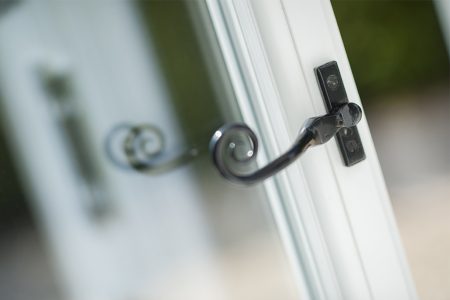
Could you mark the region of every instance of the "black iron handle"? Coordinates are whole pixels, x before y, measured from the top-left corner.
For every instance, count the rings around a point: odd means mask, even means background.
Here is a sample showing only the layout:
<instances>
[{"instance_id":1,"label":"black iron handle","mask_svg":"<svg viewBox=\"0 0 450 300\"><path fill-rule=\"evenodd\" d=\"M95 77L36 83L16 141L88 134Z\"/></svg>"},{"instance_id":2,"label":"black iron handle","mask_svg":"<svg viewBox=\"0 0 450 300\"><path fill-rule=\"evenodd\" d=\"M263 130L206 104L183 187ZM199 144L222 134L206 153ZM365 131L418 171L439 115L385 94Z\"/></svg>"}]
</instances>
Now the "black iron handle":
<instances>
[{"instance_id":1,"label":"black iron handle","mask_svg":"<svg viewBox=\"0 0 450 300\"><path fill-rule=\"evenodd\" d=\"M304 123L294 144L283 154L263 167L253 172L249 173L241 172L237 169L242 169L242 165L246 165L255 160L258 149L258 140L254 132L246 124L238 123L226 124L216 131L210 141L210 150L212 154L214 164L223 177L231 181L246 184L256 183L274 175L292 163L311 146L323 144L330 140L333 137L343 128L348 128L354 126L361 120L362 114L361 108L356 103L346 103L330 113L322 116L310 118ZM236 165L234 169L232 165Z\"/></svg>"}]
</instances>

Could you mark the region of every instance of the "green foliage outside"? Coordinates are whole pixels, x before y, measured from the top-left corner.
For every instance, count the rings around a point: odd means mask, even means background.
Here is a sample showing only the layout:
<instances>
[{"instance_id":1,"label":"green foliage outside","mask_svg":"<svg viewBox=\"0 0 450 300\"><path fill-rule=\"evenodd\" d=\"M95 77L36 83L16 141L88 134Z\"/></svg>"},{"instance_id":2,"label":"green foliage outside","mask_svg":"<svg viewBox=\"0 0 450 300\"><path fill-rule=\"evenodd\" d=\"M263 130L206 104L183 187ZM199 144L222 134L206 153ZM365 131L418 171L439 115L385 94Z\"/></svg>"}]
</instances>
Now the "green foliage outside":
<instances>
[{"instance_id":1,"label":"green foliage outside","mask_svg":"<svg viewBox=\"0 0 450 300\"><path fill-rule=\"evenodd\" d=\"M359 1L333 0L332 3L353 72L361 97L366 100L383 94L411 90L425 86L448 81L449 75L449 60L445 44L433 3L429 1Z\"/></svg>"}]
</instances>

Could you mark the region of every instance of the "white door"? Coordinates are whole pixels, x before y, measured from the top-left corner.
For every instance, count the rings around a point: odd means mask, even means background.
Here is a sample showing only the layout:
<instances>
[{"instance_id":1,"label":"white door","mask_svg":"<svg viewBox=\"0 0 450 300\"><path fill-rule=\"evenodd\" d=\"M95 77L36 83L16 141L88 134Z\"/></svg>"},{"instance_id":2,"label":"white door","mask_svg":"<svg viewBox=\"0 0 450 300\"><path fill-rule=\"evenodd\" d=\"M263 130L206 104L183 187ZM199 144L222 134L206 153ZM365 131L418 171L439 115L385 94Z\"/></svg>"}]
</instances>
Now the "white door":
<instances>
[{"instance_id":1,"label":"white door","mask_svg":"<svg viewBox=\"0 0 450 300\"><path fill-rule=\"evenodd\" d=\"M55 266L68 299L243 299L415 299L415 292L403 254L385 187L364 114L358 128L365 157L351 166L346 166L335 139L310 149L292 164L273 176L249 186L230 182L221 176L210 158L208 144L217 127L234 122L243 122L255 131L260 145L257 161L259 168L278 157L293 144L306 119L326 114L327 110L315 69L335 60L350 102L361 105L329 1L280 0L118 1L36 1L13 2L0 17L0 76L2 108L19 165L56 262Z\"/></svg>"}]
</instances>

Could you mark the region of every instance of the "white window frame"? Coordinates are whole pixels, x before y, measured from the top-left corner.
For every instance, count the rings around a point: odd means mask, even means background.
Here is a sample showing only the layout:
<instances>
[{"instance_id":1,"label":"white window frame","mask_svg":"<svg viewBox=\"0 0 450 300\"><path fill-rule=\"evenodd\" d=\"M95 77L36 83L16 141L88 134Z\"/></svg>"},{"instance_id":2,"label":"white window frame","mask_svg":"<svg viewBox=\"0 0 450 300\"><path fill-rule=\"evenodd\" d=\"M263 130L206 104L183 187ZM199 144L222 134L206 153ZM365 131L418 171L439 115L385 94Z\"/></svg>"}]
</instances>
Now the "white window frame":
<instances>
[{"instance_id":1,"label":"white window frame","mask_svg":"<svg viewBox=\"0 0 450 300\"><path fill-rule=\"evenodd\" d=\"M295 273L302 299L397 299L416 299L416 294L403 252L385 185L365 117L358 125L367 159L351 168L343 166L335 140L310 150L292 166L264 183L280 233ZM290 146L305 119L325 113L325 108L314 73L314 68L332 60L337 60L350 101L361 104L330 2L325 0L204 0L207 14L211 21L223 55L243 120L258 132L263 148L258 159L261 164L278 155ZM31 112L26 103L10 101L5 107L9 114L9 124L16 134L16 148L23 158L23 169L29 169L29 178L38 178L45 169L47 179L45 188L31 179L28 183L45 198L60 197L62 201L42 203L37 206L47 232L51 231L57 219L65 219L64 235L54 236L50 242L54 249L59 248L59 255L86 236L86 224L79 225L74 214L78 192L68 183L53 184L61 180L61 170L28 155L27 141L35 134L19 117L42 118L35 130L50 131L52 119L44 108ZM57 143L56 132L34 145L35 155L50 156L61 161L67 161L62 150L56 150L49 146ZM39 89L16 91L12 78L21 78L17 70L15 74L1 74L6 86L5 93L13 98L32 99ZM59 258L67 274L81 269L76 260L69 262ZM66 282L72 281L73 295L88 295L82 288L89 285L81 282L78 289L74 278L65 278ZM120 11L129 26L136 32L132 12ZM95 258L87 250L76 259L95 262ZM69 166L62 166L65 179L70 177ZM132 37L136 45L140 45L138 33ZM38 1L31 1L26 5L38 5ZM136 52L142 55L140 46L136 46ZM108 290L104 299L114 293ZM95 82L90 76L86 82ZM126 293L118 288L118 293Z\"/></svg>"},{"instance_id":2,"label":"white window frame","mask_svg":"<svg viewBox=\"0 0 450 300\"><path fill-rule=\"evenodd\" d=\"M417 299L416 293L403 251L388 195L366 119L364 117L358 126L367 157L364 161L350 168L343 166L336 141L309 151L292 167L272 181L268 180L265 185L269 194L276 195L277 187L283 196L281 202L273 201L273 208L291 258L298 271L303 274L302 286L307 288L308 299ZM275 157L288 148L306 118L326 113L325 108L314 73L314 68L333 60L337 61L350 99L356 103L361 104L330 1L266 0L207 0L208 8L218 36L240 104L244 121L258 130L269 157Z\"/></svg>"},{"instance_id":3,"label":"white window frame","mask_svg":"<svg viewBox=\"0 0 450 300\"><path fill-rule=\"evenodd\" d=\"M441 29L442 29L446 43L448 52L450 55L450 1L444 0L434 0L434 2L435 8L440 20Z\"/></svg>"}]
</instances>

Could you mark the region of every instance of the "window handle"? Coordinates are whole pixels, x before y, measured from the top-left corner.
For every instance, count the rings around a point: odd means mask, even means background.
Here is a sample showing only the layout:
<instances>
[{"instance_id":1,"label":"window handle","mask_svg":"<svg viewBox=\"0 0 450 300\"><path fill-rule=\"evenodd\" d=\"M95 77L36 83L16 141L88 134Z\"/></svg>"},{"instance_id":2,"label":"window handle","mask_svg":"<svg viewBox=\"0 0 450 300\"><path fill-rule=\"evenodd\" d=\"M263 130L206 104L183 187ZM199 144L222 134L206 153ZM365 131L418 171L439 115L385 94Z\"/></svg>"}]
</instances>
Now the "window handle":
<instances>
[{"instance_id":1,"label":"window handle","mask_svg":"<svg viewBox=\"0 0 450 300\"><path fill-rule=\"evenodd\" d=\"M341 129L353 127L361 120L362 114L362 109L356 103L347 103L338 107L333 111L325 115L307 119L302 127L294 144L283 154L263 167L253 172L247 173L241 170L250 163L255 161L258 149L258 140L255 133L245 124L239 123L232 123L224 125L215 132L210 141L210 150L214 164L222 176L231 181L239 183L248 184L256 183L264 180L274 175L292 163L310 147L326 143L338 133Z\"/></svg>"}]
</instances>

